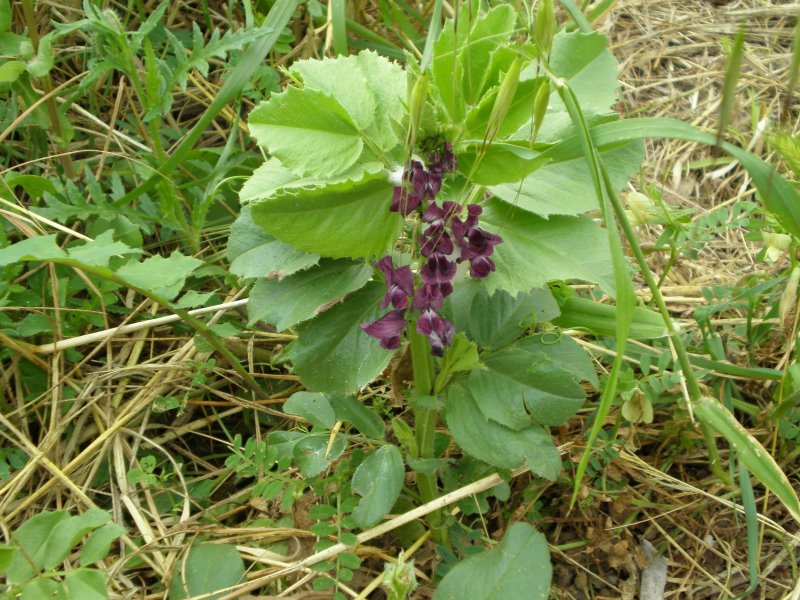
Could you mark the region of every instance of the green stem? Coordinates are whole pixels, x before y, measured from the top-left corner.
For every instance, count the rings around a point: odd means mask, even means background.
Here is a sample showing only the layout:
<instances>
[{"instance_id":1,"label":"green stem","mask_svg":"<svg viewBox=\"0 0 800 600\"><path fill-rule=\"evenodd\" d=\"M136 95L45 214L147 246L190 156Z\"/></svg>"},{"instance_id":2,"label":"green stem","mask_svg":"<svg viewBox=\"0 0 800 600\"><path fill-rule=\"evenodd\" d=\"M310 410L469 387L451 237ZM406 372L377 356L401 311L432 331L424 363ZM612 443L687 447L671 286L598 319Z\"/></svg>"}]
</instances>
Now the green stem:
<instances>
[{"instance_id":1,"label":"green stem","mask_svg":"<svg viewBox=\"0 0 800 600\"><path fill-rule=\"evenodd\" d=\"M432 393L434 377L434 367L427 339L416 331L415 324L412 323L408 328L415 385L414 396L419 397L428 396ZM415 415L416 437L418 458L425 459L434 458L435 431L438 417L438 410L415 406ZM436 474L417 472L417 483L422 502L426 503L436 499L439 495ZM430 514L429 519L433 539L439 544L447 546L447 534L441 511L436 511Z\"/></svg>"},{"instance_id":2,"label":"green stem","mask_svg":"<svg viewBox=\"0 0 800 600\"><path fill-rule=\"evenodd\" d=\"M45 104L53 131L58 138L60 148L64 154L61 158L62 165L68 179L72 180L76 179L76 175L70 154L66 154L68 148L59 117L58 108L54 98L51 94L53 89L52 80L49 73L41 78L46 96L48 96ZM23 0L22 4L23 14L33 48L34 52L38 54L39 50L40 37L36 22L35 13L35 9L33 0Z\"/></svg>"},{"instance_id":3,"label":"green stem","mask_svg":"<svg viewBox=\"0 0 800 600\"><path fill-rule=\"evenodd\" d=\"M666 325L672 346L677 357L685 380L689 400L693 404L701 399L702 392L687 351L677 329L674 324L657 282L650 269L636 235L619 198L603 161L598 160L607 193L618 221L637 261L641 273L651 292L654 301ZM712 430L706 425L701 423L701 430L705 439L709 455L709 464L714 474L722 481L727 484L731 483L730 477L723 469Z\"/></svg>"}]
</instances>

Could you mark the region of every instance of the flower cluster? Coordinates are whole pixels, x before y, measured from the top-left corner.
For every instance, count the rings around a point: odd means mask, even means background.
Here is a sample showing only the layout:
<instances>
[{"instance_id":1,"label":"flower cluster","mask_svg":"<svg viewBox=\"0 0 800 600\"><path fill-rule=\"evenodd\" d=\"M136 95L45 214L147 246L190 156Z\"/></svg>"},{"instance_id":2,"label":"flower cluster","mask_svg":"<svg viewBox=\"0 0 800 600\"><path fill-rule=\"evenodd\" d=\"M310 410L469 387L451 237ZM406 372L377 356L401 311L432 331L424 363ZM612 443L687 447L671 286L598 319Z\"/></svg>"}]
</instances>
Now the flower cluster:
<instances>
[{"instance_id":1,"label":"flower cluster","mask_svg":"<svg viewBox=\"0 0 800 600\"><path fill-rule=\"evenodd\" d=\"M446 201L440 206L434 200L441 188L443 175L455 169L455 158L450 144L446 143L443 149L430 154L428 170L416 159L406 165L403 176L403 185L395 188L390 210L407 216L418 209L422 212L421 220L426 226L418 240L421 254L426 260L419 273L423 283L415 289L413 274L409 266L394 267L391 257L385 257L374 265L383 272L387 291L380 308L392 308L382 318L360 326L369 335L378 339L383 348L392 349L399 347L402 332L408 322L406 316L408 309L419 313L416 325L417 332L429 338L432 354L442 357L445 347L451 345L455 330L454 325L437 313L444 305L444 299L453 292L452 280L455 276L458 263L469 261L471 278L485 278L496 267L491 258L495 246L502 242L502 238L477 227L482 208L476 204L467 205L467 219L460 219L461 208L456 202Z\"/></svg>"},{"instance_id":2,"label":"flower cluster","mask_svg":"<svg viewBox=\"0 0 800 600\"><path fill-rule=\"evenodd\" d=\"M429 157L427 171L422 163L416 160L411 160L406 163L402 179L403 185L394 188L390 211L397 212L406 217L418 208L425 200L433 200L441 189L444 173L455 171L456 161L451 145L448 141L441 150L435 150Z\"/></svg>"}]
</instances>

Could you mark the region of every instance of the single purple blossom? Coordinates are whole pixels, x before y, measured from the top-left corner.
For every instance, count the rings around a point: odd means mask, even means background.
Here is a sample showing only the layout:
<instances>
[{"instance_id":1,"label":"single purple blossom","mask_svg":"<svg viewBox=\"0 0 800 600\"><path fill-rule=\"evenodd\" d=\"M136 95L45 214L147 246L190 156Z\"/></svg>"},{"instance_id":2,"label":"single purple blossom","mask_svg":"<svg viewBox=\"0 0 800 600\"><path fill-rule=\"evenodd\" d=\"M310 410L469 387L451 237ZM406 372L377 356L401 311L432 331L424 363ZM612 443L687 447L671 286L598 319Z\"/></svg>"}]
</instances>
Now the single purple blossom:
<instances>
[{"instance_id":1,"label":"single purple blossom","mask_svg":"<svg viewBox=\"0 0 800 600\"><path fill-rule=\"evenodd\" d=\"M456 273L457 267L455 263L447 259L447 257L441 254L432 254L424 266L420 270L420 274L426 284L435 284L439 286L444 297L448 296L453 290L451 281L454 277Z\"/></svg>"},{"instance_id":2,"label":"single purple blossom","mask_svg":"<svg viewBox=\"0 0 800 600\"><path fill-rule=\"evenodd\" d=\"M483 256L476 256L470 260L470 274L472 278L477 279L485 278L496 268L494 262L490 258Z\"/></svg>"},{"instance_id":3,"label":"single purple blossom","mask_svg":"<svg viewBox=\"0 0 800 600\"><path fill-rule=\"evenodd\" d=\"M408 306L408 297L413 295L414 291L413 287L413 275L409 266L394 267L391 256L386 256L374 265L384 273L387 292L381 303L381 308L387 308L390 304L396 309L406 309Z\"/></svg>"},{"instance_id":4,"label":"single purple blossom","mask_svg":"<svg viewBox=\"0 0 800 600\"><path fill-rule=\"evenodd\" d=\"M452 323L444 319L431 309L428 309L423 311L417 322L417 332L428 337L431 347L431 352L436 356L443 356L445 346L450 346L455 333L455 328Z\"/></svg>"},{"instance_id":5,"label":"single purple blossom","mask_svg":"<svg viewBox=\"0 0 800 600\"><path fill-rule=\"evenodd\" d=\"M416 290L413 301L413 310L420 311L424 311L428 309L438 310L442 308L444 301L445 294L443 294L441 286L436 284L425 283ZM452 285L449 290L452 291Z\"/></svg>"},{"instance_id":6,"label":"single purple blossom","mask_svg":"<svg viewBox=\"0 0 800 600\"><path fill-rule=\"evenodd\" d=\"M407 323L404 317L404 310L391 310L379 319L368 323L364 323L360 324L360 328L370 336L380 340L380 346L385 349L397 349L400 345L401 335Z\"/></svg>"},{"instance_id":7,"label":"single purple blossom","mask_svg":"<svg viewBox=\"0 0 800 600\"><path fill-rule=\"evenodd\" d=\"M480 205L472 204L467 206L468 216L464 221L454 216L451 227L452 231L460 250L459 262L470 260L470 273L472 277L477 279L486 277L491 271L495 270L495 263L488 258L493 254L494 246L503 242L502 237L488 232L478 227L478 219L482 212Z\"/></svg>"}]
</instances>

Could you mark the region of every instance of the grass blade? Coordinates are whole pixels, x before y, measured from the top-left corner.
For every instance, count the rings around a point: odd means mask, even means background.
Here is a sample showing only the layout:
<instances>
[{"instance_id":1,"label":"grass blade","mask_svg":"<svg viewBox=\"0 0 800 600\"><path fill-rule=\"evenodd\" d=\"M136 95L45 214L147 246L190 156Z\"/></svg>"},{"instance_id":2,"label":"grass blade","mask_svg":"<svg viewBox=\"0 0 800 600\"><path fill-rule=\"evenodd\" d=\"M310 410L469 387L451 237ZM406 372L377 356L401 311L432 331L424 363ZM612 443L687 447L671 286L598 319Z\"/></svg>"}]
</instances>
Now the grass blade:
<instances>
[{"instance_id":1,"label":"grass blade","mask_svg":"<svg viewBox=\"0 0 800 600\"><path fill-rule=\"evenodd\" d=\"M333 48L336 55L348 55L347 25L346 24L346 0L331 0L331 21Z\"/></svg>"},{"instance_id":2,"label":"grass blade","mask_svg":"<svg viewBox=\"0 0 800 600\"><path fill-rule=\"evenodd\" d=\"M611 253L615 279L617 305L616 326L616 352L607 381L602 393L596 416L587 440L587 446L582 456L576 472L573 492L570 505L574 505L595 443L603 425L604 420L611 408L616 394L619 375L624 361L625 349L632 322L635 297L632 285L628 275L628 267L614 218L614 213L608 198L609 190L604 189L605 184L601 176L598 152L592 140L588 127L572 90L563 85L557 88L562 99L578 132L577 137L583 154L589 166L597 198L603 214Z\"/></svg>"},{"instance_id":3,"label":"grass blade","mask_svg":"<svg viewBox=\"0 0 800 600\"><path fill-rule=\"evenodd\" d=\"M713 398L704 397L694 405L694 412L700 420L722 435L735 450L741 462L762 484L779 498L794 519L800 523L800 500L787 477L770 453L739 423L731 412Z\"/></svg>"},{"instance_id":4,"label":"grass blade","mask_svg":"<svg viewBox=\"0 0 800 600\"><path fill-rule=\"evenodd\" d=\"M736 35L728 53L728 62L723 84L718 127L716 142L718 147L721 142L731 116L730 114L736 94L736 87L740 74L744 48L745 31L742 25Z\"/></svg>"},{"instance_id":5,"label":"grass blade","mask_svg":"<svg viewBox=\"0 0 800 600\"><path fill-rule=\"evenodd\" d=\"M441 31L441 17L443 0L435 0L424 48L422 58L420 62L421 72L425 72L432 59L433 48L438 38Z\"/></svg>"},{"instance_id":6,"label":"grass blade","mask_svg":"<svg viewBox=\"0 0 800 600\"><path fill-rule=\"evenodd\" d=\"M159 181L166 180L171 172L184 162L196 143L208 127L225 106L238 96L253 74L258 69L294 13L299 0L277 0L268 14L261 28L270 32L249 47L239 63L228 76L217 95L197 122L163 165L145 181L114 202L114 206L124 206L139 196L153 189Z\"/></svg>"}]
</instances>

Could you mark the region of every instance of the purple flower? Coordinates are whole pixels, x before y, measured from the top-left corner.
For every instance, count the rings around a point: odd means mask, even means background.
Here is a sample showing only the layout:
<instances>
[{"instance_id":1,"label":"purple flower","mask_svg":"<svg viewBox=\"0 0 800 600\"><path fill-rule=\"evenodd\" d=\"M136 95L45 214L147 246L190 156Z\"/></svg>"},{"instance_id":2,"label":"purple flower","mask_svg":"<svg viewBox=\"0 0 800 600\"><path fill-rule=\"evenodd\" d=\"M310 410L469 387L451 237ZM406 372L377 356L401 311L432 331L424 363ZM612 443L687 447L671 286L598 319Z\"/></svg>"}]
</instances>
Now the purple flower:
<instances>
[{"instance_id":1,"label":"purple flower","mask_svg":"<svg viewBox=\"0 0 800 600\"><path fill-rule=\"evenodd\" d=\"M448 201L440 208L435 202L430 204L420 219L428 225L419 239L421 254L427 258L435 254L450 255L454 250L454 245L452 239L446 229L447 224L451 221L458 208L456 203Z\"/></svg>"},{"instance_id":2,"label":"purple flower","mask_svg":"<svg viewBox=\"0 0 800 600\"><path fill-rule=\"evenodd\" d=\"M439 284L433 284L425 283L416 290L413 301L413 310L422 311L429 309L438 310L442 308L444 301L444 295Z\"/></svg>"},{"instance_id":3,"label":"purple flower","mask_svg":"<svg viewBox=\"0 0 800 600\"><path fill-rule=\"evenodd\" d=\"M470 260L470 274L472 278L477 279L485 278L496 268L494 263L490 258L482 256L477 256Z\"/></svg>"},{"instance_id":4,"label":"purple flower","mask_svg":"<svg viewBox=\"0 0 800 600\"><path fill-rule=\"evenodd\" d=\"M423 311L417 322L416 328L417 332L428 337L431 347L431 352L436 356L443 356L445 346L450 346L455 333L455 329L452 323L441 317L431 309L428 309Z\"/></svg>"},{"instance_id":5,"label":"purple flower","mask_svg":"<svg viewBox=\"0 0 800 600\"><path fill-rule=\"evenodd\" d=\"M501 236L487 232L477 226L478 218L482 212L481 206L473 204L467 206L468 212L467 218L463 221L457 217L452 218L452 230L460 249L460 255L458 262L470 260L470 273L472 277L477 279L486 277L490 272L495 270L495 263L488 258L493 254L494 247L503 241Z\"/></svg>"},{"instance_id":6,"label":"purple flower","mask_svg":"<svg viewBox=\"0 0 800 600\"><path fill-rule=\"evenodd\" d=\"M443 149L434 151L429 158L430 168L431 172L435 172L440 174L456 171L456 158L452 150L452 146L449 142L445 142Z\"/></svg>"},{"instance_id":7,"label":"purple flower","mask_svg":"<svg viewBox=\"0 0 800 600\"><path fill-rule=\"evenodd\" d=\"M370 336L379 339L381 347L387 349L395 349L399 347L402 332L407 324L404 314L405 310L391 310L378 320L367 323L360 324L361 329Z\"/></svg>"},{"instance_id":8,"label":"purple flower","mask_svg":"<svg viewBox=\"0 0 800 600\"><path fill-rule=\"evenodd\" d=\"M426 284L435 284L439 286L443 296L447 296L451 293L453 289L451 281L456 273L457 267L455 263L447 259L447 257L441 254L433 254L429 258L426 264L419 270L421 275Z\"/></svg>"},{"instance_id":9,"label":"purple flower","mask_svg":"<svg viewBox=\"0 0 800 600\"><path fill-rule=\"evenodd\" d=\"M390 304L396 309L406 309L408 306L408 297L413 295L414 291L413 286L413 275L409 266L404 266L394 268L391 256L386 256L374 265L384 273L387 291L381 303L381 308L387 308Z\"/></svg>"},{"instance_id":10,"label":"purple flower","mask_svg":"<svg viewBox=\"0 0 800 600\"><path fill-rule=\"evenodd\" d=\"M487 232L477 227L472 227L467 235L466 244L460 239L461 253L461 260L471 259L477 257L488 257L492 255L494 246L502 242L502 238L498 235Z\"/></svg>"}]
</instances>

